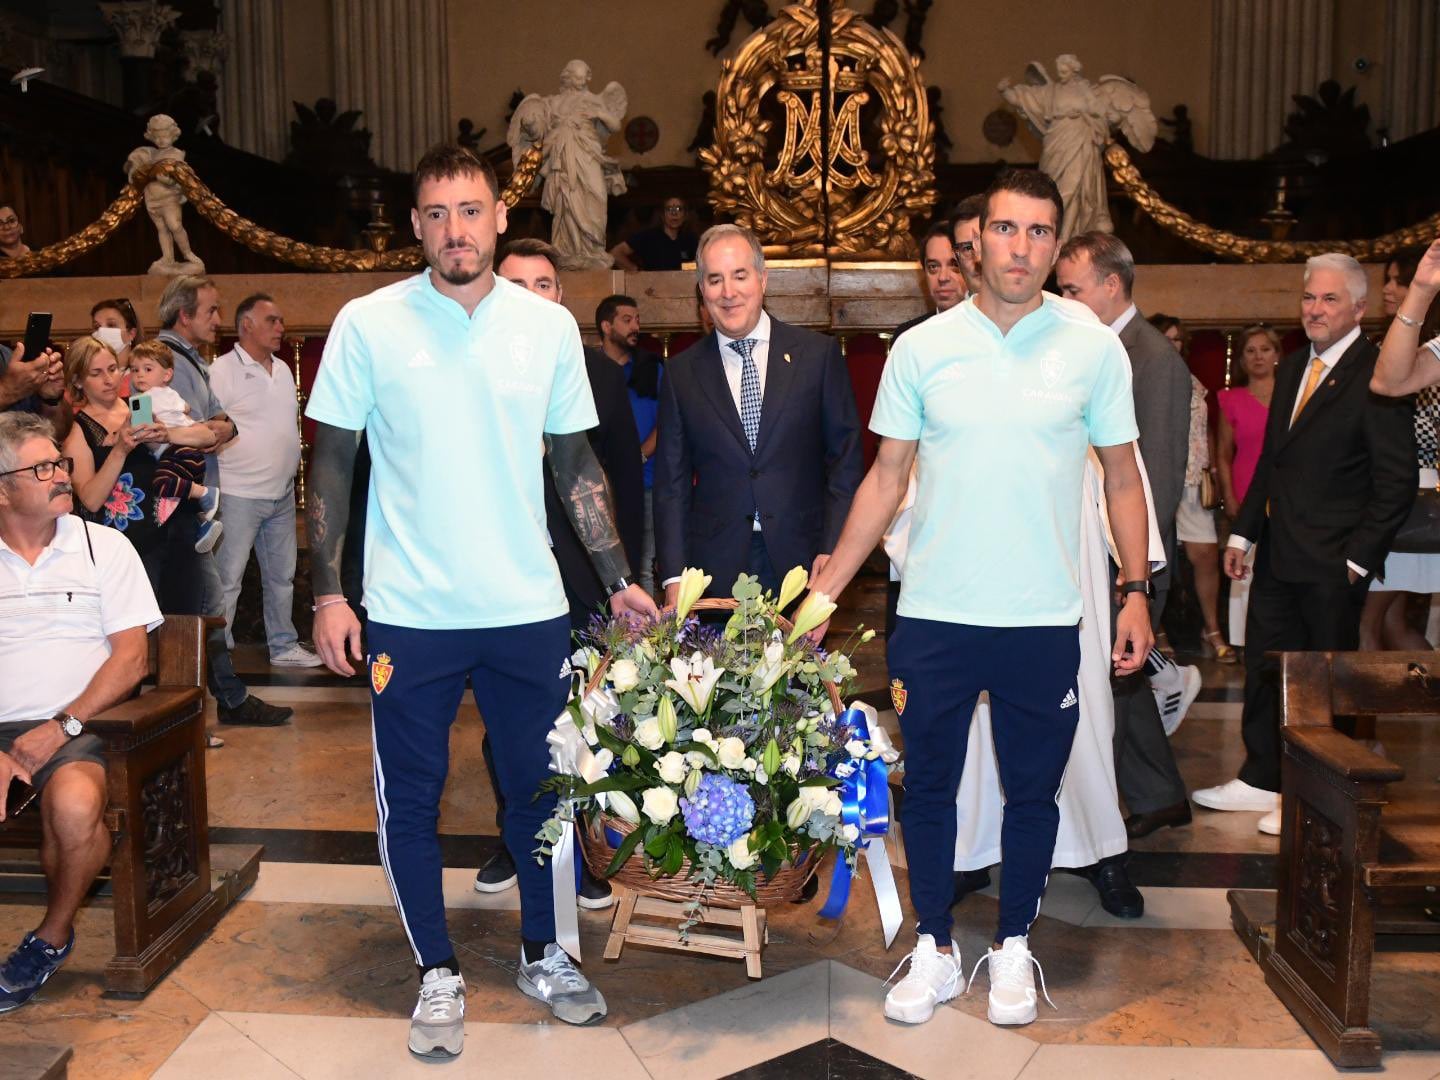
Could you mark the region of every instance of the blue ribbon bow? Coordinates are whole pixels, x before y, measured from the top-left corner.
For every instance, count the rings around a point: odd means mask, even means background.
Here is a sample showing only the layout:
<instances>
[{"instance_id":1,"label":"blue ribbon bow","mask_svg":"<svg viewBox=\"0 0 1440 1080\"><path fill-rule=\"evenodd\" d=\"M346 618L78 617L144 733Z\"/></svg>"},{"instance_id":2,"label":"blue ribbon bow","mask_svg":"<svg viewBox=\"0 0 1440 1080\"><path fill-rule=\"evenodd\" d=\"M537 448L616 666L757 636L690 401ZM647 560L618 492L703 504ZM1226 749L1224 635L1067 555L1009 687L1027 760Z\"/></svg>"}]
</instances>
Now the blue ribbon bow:
<instances>
[{"instance_id":1,"label":"blue ribbon bow","mask_svg":"<svg viewBox=\"0 0 1440 1080\"><path fill-rule=\"evenodd\" d=\"M882 759L851 760L855 770L842 783L839 792L842 807L841 824L855 826L861 831L857 843L863 848L871 837L883 837L889 832L889 809L888 768ZM833 919L840 917L848 904L853 880L853 871L845 858L837 857L834 862L830 889L825 905L819 913L821 917ZM863 711L852 707L840 715L839 723L857 733L869 743L871 739L868 719Z\"/></svg>"}]
</instances>

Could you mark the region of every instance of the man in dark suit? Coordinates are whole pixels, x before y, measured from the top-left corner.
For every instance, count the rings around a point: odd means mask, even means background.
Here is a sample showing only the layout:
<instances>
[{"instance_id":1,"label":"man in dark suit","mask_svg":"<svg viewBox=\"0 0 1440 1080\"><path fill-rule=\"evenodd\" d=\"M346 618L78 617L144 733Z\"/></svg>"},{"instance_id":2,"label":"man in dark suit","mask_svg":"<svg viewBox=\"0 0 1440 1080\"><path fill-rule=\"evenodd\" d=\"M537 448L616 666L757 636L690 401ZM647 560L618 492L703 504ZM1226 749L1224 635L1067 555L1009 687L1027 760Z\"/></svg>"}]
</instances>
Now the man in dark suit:
<instances>
[{"instance_id":1,"label":"man in dark suit","mask_svg":"<svg viewBox=\"0 0 1440 1080\"><path fill-rule=\"evenodd\" d=\"M1278 366L1267 428L1255 476L1233 526L1224 557L1225 572L1237 581L1246 575L1245 554L1258 544L1246 628L1246 679L1242 728L1247 757L1236 780L1192 793L1196 804L1219 810L1261 810L1260 832L1279 834L1280 744L1276 664L1265 655L1271 651L1358 649L1359 616L1373 577L1383 574L1388 547L1411 509L1416 492L1413 399L1382 399L1368 389L1378 352L1358 327L1366 307L1367 279L1362 266L1348 255L1328 253L1307 261L1301 305L1302 323L1310 345L1286 357Z\"/></svg>"},{"instance_id":2,"label":"man in dark suit","mask_svg":"<svg viewBox=\"0 0 1440 1080\"><path fill-rule=\"evenodd\" d=\"M1152 627L1158 634L1175 548L1175 517L1183 490L1188 443L1191 384L1188 368L1166 338L1145 319L1132 299L1136 265L1125 243L1109 233L1087 232L1073 236L1061 249L1055 273L1062 294L1084 304L1119 336L1130 361L1139 449L1149 478L1152 500L1168 567L1153 575ZM1190 813L1185 790L1145 671L1112 680L1115 718L1115 780L1130 816L1126 820L1126 833L1132 840L1162 827L1189 823ZM1122 853L1085 869L1108 912L1119 917L1140 917L1144 900L1127 877ZM1193 691L1198 691L1198 673L1191 667L1184 672L1194 674Z\"/></svg>"},{"instance_id":3,"label":"man in dark suit","mask_svg":"<svg viewBox=\"0 0 1440 1080\"><path fill-rule=\"evenodd\" d=\"M673 603L682 569L695 565L713 576L711 594L727 597L739 573L755 574L772 591L794 565L817 571L837 540L862 472L860 432L851 383L836 340L771 318L762 306L767 278L761 245L751 232L731 224L707 229L696 252L703 300L716 330L668 362L661 392L654 490L657 557L668 603Z\"/></svg>"},{"instance_id":4,"label":"man in dark suit","mask_svg":"<svg viewBox=\"0 0 1440 1080\"><path fill-rule=\"evenodd\" d=\"M608 478L619 534L632 566L640 552L643 496L640 444L633 421L623 372L598 349L586 349L587 374L599 424L586 434ZM548 469L543 469L546 527L569 606L572 629L579 630L605 605L606 592L577 534ZM534 238L522 238L507 243L500 251L495 273L509 281L559 304L564 298L558 272L559 255L551 245ZM504 891L517 883L516 867L507 847L502 846L477 872L475 890L486 893ZM614 902L609 884L593 877L585 868L577 895L579 905L589 909L603 908ZM497 799L496 828L502 825L504 805L487 734L481 748Z\"/></svg>"}]
</instances>

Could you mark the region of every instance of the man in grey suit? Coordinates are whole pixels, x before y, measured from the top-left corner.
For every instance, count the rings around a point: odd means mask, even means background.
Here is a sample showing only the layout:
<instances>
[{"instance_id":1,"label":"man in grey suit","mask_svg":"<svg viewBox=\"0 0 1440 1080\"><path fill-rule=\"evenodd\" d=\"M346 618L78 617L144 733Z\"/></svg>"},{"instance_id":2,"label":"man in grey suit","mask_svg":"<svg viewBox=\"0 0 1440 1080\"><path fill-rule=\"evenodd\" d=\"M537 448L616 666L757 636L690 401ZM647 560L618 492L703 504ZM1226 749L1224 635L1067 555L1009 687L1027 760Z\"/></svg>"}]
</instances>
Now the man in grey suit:
<instances>
[{"instance_id":1,"label":"man in grey suit","mask_svg":"<svg viewBox=\"0 0 1440 1080\"><path fill-rule=\"evenodd\" d=\"M1131 299L1135 273L1133 257L1123 242L1109 233L1089 232L1072 237L1061 249L1055 269L1062 295L1083 303L1118 334L1131 362L1139 448L1148 474L1157 521L1165 548L1167 568L1153 576L1152 624L1158 633L1176 547L1175 517L1183 491L1188 444L1191 383L1188 368L1168 340L1145 319ZM1156 700L1143 673L1113 680L1115 707L1116 782L1128 808L1127 834L1133 839L1165 826L1188 824L1190 812L1184 784L1175 763ZM1139 895L1125 878L1121 856L1090 869L1106 909L1117 915L1139 915ZM1178 705L1185 694L1180 689L1174 699Z\"/></svg>"}]
</instances>

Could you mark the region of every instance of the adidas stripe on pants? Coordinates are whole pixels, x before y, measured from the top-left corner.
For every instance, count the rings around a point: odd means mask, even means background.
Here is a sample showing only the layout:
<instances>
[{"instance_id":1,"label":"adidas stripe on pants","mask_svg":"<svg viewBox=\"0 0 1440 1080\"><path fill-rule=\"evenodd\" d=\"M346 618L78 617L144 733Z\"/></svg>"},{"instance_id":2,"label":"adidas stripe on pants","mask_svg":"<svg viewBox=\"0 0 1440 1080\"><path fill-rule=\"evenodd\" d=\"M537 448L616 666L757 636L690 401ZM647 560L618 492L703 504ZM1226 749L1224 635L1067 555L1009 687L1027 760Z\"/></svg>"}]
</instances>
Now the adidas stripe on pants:
<instances>
[{"instance_id":1,"label":"adidas stripe on pants","mask_svg":"<svg viewBox=\"0 0 1440 1080\"><path fill-rule=\"evenodd\" d=\"M993 737L1005 802L1002 830L1002 870L997 941L1026 933L1038 912L1048 878L1059 822L1058 797L1079 717L1077 678L1080 660L1079 626L997 628L948 623L900 616L890 644L890 675L904 684L904 708L899 717L905 762L902 820L911 896L920 934L932 934L941 947L950 941L957 825L956 796L964 766L971 719L980 692L989 691Z\"/></svg>"},{"instance_id":2,"label":"adidas stripe on pants","mask_svg":"<svg viewBox=\"0 0 1440 1080\"><path fill-rule=\"evenodd\" d=\"M571 633L567 616L539 623L476 630L422 630L369 622L367 670L371 675L374 765L380 856L417 964L428 967L452 956L442 890L442 860L437 832L441 799L449 769L450 731L469 676L489 736L505 804L502 835L518 869L522 937L537 941L554 940L553 898L549 866L536 864L536 834L556 803L554 794L535 799L540 784L551 776L546 735L568 699L569 679L560 677ZM388 683L376 678L375 663L382 654L389 660ZM462 783L478 783L482 767L477 760Z\"/></svg>"}]
</instances>

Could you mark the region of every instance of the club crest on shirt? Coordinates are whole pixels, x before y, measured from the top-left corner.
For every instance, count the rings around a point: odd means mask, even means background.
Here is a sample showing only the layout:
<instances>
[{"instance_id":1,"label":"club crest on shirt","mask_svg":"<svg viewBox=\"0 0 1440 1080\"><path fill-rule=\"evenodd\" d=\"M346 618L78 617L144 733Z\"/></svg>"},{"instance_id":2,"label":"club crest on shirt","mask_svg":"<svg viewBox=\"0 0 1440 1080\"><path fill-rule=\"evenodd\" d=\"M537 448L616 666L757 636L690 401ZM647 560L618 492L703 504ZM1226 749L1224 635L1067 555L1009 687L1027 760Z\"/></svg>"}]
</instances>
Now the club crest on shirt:
<instances>
[{"instance_id":1,"label":"club crest on shirt","mask_svg":"<svg viewBox=\"0 0 1440 1080\"><path fill-rule=\"evenodd\" d=\"M902 680L896 678L891 681L890 688L890 695L892 703L897 715L903 715L909 693L905 688Z\"/></svg>"},{"instance_id":2,"label":"club crest on shirt","mask_svg":"<svg viewBox=\"0 0 1440 1080\"><path fill-rule=\"evenodd\" d=\"M534 349L533 344L527 336L515 335L511 337L509 345L511 361L516 374L524 375L528 370L533 354Z\"/></svg>"},{"instance_id":3,"label":"club crest on shirt","mask_svg":"<svg viewBox=\"0 0 1440 1080\"><path fill-rule=\"evenodd\" d=\"M376 656L371 665L371 684L376 695L382 694L392 678L394 668L388 655L382 652Z\"/></svg>"},{"instance_id":4,"label":"club crest on shirt","mask_svg":"<svg viewBox=\"0 0 1440 1080\"><path fill-rule=\"evenodd\" d=\"M1065 361L1056 351L1049 351L1042 357L1041 366L1042 379L1046 388L1053 388L1062 376L1066 365Z\"/></svg>"}]
</instances>

